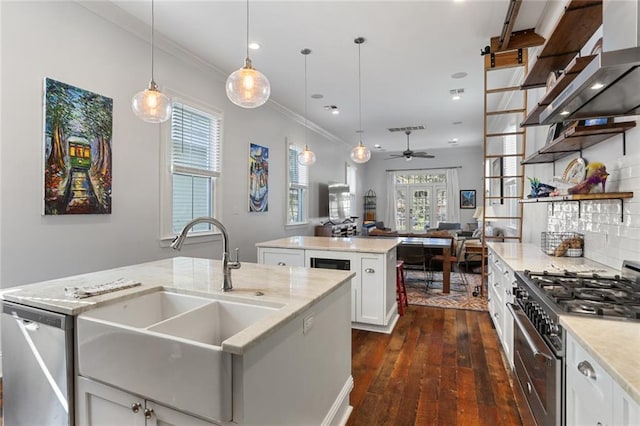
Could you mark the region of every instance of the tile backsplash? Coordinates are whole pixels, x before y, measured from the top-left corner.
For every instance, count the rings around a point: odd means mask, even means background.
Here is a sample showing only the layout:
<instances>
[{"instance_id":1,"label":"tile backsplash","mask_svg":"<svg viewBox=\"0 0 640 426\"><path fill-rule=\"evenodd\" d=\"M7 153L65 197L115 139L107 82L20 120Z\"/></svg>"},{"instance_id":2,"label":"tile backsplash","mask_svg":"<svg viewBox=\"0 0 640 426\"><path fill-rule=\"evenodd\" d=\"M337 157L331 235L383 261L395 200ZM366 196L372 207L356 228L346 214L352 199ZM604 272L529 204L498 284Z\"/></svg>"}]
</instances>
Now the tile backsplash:
<instances>
[{"instance_id":1,"label":"tile backsplash","mask_svg":"<svg viewBox=\"0 0 640 426\"><path fill-rule=\"evenodd\" d=\"M606 192L634 192L634 198L619 200L612 200L548 203L548 211L547 232L578 232L584 234L585 257L615 268L620 268L624 259L640 261L640 201L640 151L632 142L640 143L640 132L635 128L627 137L627 155L615 157L611 155L620 154L605 142L587 150L582 155L589 160L604 162L610 175L607 180Z\"/></svg>"}]
</instances>

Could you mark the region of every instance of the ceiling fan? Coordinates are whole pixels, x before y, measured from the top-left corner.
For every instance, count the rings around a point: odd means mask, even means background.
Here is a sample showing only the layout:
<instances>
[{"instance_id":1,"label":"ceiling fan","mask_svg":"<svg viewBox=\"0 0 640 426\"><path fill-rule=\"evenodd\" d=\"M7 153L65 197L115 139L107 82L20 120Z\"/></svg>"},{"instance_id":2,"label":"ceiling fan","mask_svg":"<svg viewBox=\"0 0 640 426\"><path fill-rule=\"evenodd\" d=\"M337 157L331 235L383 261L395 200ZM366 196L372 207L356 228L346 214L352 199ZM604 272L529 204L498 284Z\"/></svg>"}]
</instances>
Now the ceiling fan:
<instances>
[{"instance_id":1,"label":"ceiling fan","mask_svg":"<svg viewBox=\"0 0 640 426\"><path fill-rule=\"evenodd\" d=\"M411 133L411 130L405 130L405 134L407 135L407 149L400 154L390 154L390 157L387 159L400 158L405 158L408 162L413 158L435 158L435 156L422 151L414 151L410 149L409 142L409 137Z\"/></svg>"}]
</instances>

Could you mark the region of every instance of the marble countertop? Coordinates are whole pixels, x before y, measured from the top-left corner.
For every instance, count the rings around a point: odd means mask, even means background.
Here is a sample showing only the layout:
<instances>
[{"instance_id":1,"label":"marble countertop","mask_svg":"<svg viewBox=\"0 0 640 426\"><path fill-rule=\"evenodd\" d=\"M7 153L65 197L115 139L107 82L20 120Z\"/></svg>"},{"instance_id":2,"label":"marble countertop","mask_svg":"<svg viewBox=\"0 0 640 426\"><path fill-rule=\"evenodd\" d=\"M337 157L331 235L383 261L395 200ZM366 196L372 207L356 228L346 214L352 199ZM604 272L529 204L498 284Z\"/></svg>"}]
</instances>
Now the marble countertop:
<instances>
[{"instance_id":1,"label":"marble countertop","mask_svg":"<svg viewBox=\"0 0 640 426\"><path fill-rule=\"evenodd\" d=\"M347 237L347 238L337 237L294 236L263 242L257 243L256 247L280 248L289 249L323 250L330 251L346 251L376 253L386 253L394 249L402 241L398 238Z\"/></svg>"},{"instance_id":2,"label":"marble countertop","mask_svg":"<svg viewBox=\"0 0 640 426\"><path fill-rule=\"evenodd\" d=\"M222 349L230 353L240 354L343 285L349 282L354 273L349 271L263 265L243 262L240 269L232 271L233 291L222 292L222 262L216 260L182 257L168 259L68 277L4 289L0 293L3 300L73 316L110 303L124 300L162 289L188 294L227 300L282 307L263 320L254 324L223 342ZM140 286L78 300L68 294L70 289L110 282L121 278L141 282Z\"/></svg>"},{"instance_id":3,"label":"marble countertop","mask_svg":"<svg viewBox=\"0 0 640 426\"><path fill-rule=\"evenodd\" d=\"M581 344L602 366L611 376L636 402L640 404L640 357L638 357L638 348L640 348L640 321L622 321L594 318L572 315L560 315L560 324L577 339ZM572 272L596 272L602 274L616 274L621 272L583 257L570 258L549 256L542 252L539 246L532 244L498 243L491 242L487 244L498 256L514 270L557 271L568 270Z\"/></svg>"}]
</instances>

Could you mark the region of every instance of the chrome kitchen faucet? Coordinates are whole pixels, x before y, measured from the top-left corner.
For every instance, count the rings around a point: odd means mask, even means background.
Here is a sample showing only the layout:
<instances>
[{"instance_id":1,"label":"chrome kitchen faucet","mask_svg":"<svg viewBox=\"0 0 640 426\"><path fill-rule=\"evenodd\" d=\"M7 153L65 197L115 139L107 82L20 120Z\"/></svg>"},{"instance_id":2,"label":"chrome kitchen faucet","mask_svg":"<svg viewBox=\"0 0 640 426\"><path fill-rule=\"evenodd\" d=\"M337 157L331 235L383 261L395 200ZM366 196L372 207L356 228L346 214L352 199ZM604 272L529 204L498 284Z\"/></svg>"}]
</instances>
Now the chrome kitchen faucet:
<instances>
[{"instance_id":1,"label":"chrome kitchen faucet","mask_svg":"<svg viewBox=\"0 0 640 426\"><path fill-rule=\"evenodd\" d=\"M174 250L180 250L190 229L196 225L202 223L208 223L217 227L222 232L222 249L223 253L222 257L223 267L223 274L224 274L222 290L227 291L233 290L232 289L231 269L240 269L241 265L238 259L238 249L236 249L236 258L233 262L229 260L228 244L229 238L226 229L221 222L214 218L210 217L198 217L186 224L179 235L174 239L170 245Z\"/></svg>"}]
</instances>

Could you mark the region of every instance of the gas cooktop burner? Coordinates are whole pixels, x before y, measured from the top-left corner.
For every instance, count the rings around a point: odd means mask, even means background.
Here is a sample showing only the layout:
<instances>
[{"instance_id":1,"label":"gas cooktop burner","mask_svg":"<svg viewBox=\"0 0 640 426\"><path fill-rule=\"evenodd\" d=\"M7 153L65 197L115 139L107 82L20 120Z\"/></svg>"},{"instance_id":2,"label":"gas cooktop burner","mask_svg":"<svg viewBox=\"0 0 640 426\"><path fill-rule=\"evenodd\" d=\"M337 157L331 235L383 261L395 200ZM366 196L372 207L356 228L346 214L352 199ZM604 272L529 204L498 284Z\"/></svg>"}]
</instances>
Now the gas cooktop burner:
<instances>
[{"instance_id":1,"label":"gas cooktop burner","mask_svg":"<svg viewBox=\"0 0 640 426\"><path fill-rule=\"evenodd\" d=\"M614 303L603 302L587 300L561 300L557 302L565 312L584 314L598 316L617 317L621 318L640 319L640 305L622 305Z\"/></svg>"},{"instance_id":2,"label":"gas cooktop burner","mask_svg":"<svg viewBox=\"0 0 640 426\"><path fill-rule=\"evenodd\" d=\"M632 275L605 275L566 272L562 273L550 272L539 272L523 271L529 286L537 287L544 298L558 306L560 310L565 312L605 317L617 317L635 319L640 319L640 280Z\"/></svg>"}]
</instances>

